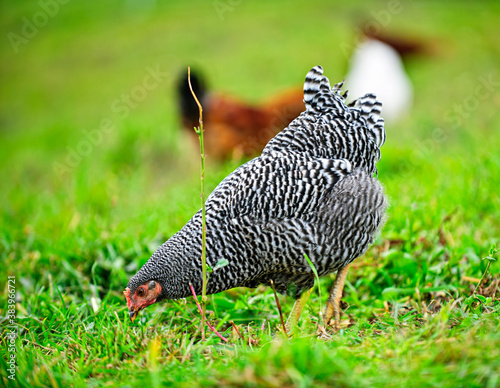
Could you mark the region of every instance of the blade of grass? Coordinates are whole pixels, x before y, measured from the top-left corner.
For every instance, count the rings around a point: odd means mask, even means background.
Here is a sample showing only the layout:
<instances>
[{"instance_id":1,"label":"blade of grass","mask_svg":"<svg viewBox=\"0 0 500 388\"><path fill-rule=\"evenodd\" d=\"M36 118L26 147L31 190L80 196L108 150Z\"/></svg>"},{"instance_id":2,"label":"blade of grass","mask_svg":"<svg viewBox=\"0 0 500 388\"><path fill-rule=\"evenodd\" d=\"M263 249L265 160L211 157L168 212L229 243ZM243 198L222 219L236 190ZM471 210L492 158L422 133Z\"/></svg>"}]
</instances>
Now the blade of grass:
<instances>
[{"instance_id":1,"label":"blade of grass","mask_svg":"<svg viewBox=\"0 0 500 388\"><path fill-rule=\"evenodd\" d=\"M312 262L305 253L304 256L312 270L315 276L316 282L318 289L318 291L320 302L319 319L318 324L323 321L322 320L323 308L322 304L321 291L320 282L317 270Z\"/></svg>"}]
</instances>

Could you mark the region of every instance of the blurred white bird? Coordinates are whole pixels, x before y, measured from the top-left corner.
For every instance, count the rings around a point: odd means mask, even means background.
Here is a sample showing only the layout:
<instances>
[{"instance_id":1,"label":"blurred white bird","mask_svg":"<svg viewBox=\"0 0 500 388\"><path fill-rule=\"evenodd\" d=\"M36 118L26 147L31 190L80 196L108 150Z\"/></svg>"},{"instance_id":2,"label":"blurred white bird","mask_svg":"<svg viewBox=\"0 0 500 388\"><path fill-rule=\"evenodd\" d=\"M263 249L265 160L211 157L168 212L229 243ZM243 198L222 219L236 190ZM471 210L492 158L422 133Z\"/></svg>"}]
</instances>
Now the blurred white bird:
<instances>
[{"instance_id":1,"label":"blurred white bird","mask_svg":"<svg viewBox=\"0 0 500 388\"><path fill-rule=\"evenodd\" d=\"M370 92L374 93L378 100L382 102L384 119L389 123L394 123L403 117L411 108L413 96L413 90L411 82L406 73L401 58L396 50L389 45L374 39L367 39L356 48L350 60L349 71L346 77L345 87L349 92L349 100L353 100Z\"/></svg>"}]
</instances>

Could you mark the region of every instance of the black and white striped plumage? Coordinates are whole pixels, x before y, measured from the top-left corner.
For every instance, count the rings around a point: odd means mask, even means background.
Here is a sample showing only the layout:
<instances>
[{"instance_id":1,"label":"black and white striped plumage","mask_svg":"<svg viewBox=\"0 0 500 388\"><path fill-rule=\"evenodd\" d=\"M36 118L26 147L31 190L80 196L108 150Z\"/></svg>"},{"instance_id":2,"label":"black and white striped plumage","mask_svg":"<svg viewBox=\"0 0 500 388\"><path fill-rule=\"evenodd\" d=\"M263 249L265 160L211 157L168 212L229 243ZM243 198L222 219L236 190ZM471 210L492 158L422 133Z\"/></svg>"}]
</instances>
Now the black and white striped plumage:
<instances>
[{"instance_id":1,"label":"black and white striped plumage","mask_svg":"<svg viewBox=\"0 0 500 388\"><path fill-rule=\"evenodd\" d=\"M207 263L213 268L219 259L226 259L229 264L210 273L207 293L215 293L236 287L255 287L259 284L269 284L272 279L278 291L285 292L289 284L296 284L296 295L313 286L314 275L304 256L308 256L321 276L342 268L365 252L383 221L387 204L382 187L374 176L385 136L383 121L380 117L381 104L370 93L349 106L344 105L345 95L340 95L341 83L331 89L321 67L317 66L308 73L304 86L304 100L307 109L284 130L269 142L261 155L238 168L221 182L206 200L207 240ZM188 283L192 283L197 293L201 293L201 211L198 211L186 225L159 248L128 284L131 297L139 286L153 280L161 285L161 294L154 300L183 298L191 295Z\"/></svg>"}]
</instances>

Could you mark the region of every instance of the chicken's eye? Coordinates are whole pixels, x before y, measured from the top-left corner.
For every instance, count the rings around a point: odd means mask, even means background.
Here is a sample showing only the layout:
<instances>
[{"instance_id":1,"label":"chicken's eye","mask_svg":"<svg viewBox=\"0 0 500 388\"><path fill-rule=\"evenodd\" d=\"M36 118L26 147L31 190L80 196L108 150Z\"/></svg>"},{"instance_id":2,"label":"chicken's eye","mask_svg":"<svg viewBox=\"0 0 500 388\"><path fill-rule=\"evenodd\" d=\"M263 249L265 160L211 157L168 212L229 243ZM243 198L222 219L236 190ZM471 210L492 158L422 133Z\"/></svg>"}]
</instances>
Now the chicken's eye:
<instances>
[{"instance_id":1,"label":"chicken's eye","mask_svg":"<svg viewBox=\"0 0 500 388\"><path fill-rule=\"evenodd\" d=\"M143 297L145 295L145 291L144 288L140 288L137 290L137 294L139 297Z\"/></svg>"}]
</instances>

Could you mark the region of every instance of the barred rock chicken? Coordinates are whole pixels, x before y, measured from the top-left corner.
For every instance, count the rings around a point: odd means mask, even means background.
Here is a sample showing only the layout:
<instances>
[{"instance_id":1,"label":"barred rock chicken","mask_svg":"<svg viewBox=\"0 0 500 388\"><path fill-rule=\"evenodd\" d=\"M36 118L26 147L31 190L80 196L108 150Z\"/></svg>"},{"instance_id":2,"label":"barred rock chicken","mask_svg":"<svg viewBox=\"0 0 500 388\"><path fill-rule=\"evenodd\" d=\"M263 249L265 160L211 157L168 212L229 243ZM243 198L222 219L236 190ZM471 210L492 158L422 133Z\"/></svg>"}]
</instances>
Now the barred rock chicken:
<instances>
[{"instance_id":1,"label":"barred rock chicken","mask_svg":"<svg viewBox=\"0 0 500 388\"><path fill-rule=\"evenodd\" d=\"M253 105L220 93L208 92L204 81L201 76L191 71L191 81L193 88L203 107L205 132L204 136L205 152L211 159L225 160L234 157L253 157L259 155L270 139L283 129L304 110L303 95L302 88L290 89L276 95L258 105ZM182 117L182 123L188 134L193 140L193 144L198 145L198 138L193 128L198 126L198 107L192 95L188 85L187 78L182 78L178 85L178 95L180 112Z\"/></svg>"},{"instance_id":2,"label":"barred rock chicken","mask_svg":"<svg viewBox=\"0 0 500 388\"><path fill-rule=\"evenodd\" d=\"M296 300L288 324L295 324L314 284L314 273L305 256L309 258L321 277L337 270L337 277L328 301L324 320L327 325L334 315L335 327L339 329L340 309L339 304L346 275L351 262L366 251L383 222L387 204L382 186L374 176L380 156L380 148L385 140L384 122L380 117L381 105L373 94L367 94L348 106L344 103L346 94L340 95L341 83L332 88L319 65L307 74L304 86L304 101L306 110L268 143L261 155L236 169L219 184L206 200L207 240L207 262L213 269L219 259L226 259L229 264L212 272L207 283L207 294L213 294L236 287L255 287L261 284L270 285L272 280L278 292L285 293L290 285L294 286ZM133 321L140 310L160 300L184 298L191 295L189 283L193 284L196 293L201 293L202 283L201 253L202 233L200 209L181 230L160 246L145 265L131 278L125 291L130 317Z\"/></svg>"}]
</instances>

